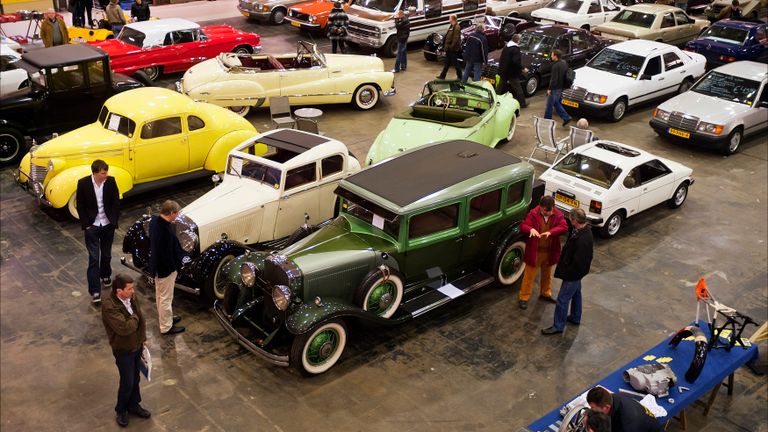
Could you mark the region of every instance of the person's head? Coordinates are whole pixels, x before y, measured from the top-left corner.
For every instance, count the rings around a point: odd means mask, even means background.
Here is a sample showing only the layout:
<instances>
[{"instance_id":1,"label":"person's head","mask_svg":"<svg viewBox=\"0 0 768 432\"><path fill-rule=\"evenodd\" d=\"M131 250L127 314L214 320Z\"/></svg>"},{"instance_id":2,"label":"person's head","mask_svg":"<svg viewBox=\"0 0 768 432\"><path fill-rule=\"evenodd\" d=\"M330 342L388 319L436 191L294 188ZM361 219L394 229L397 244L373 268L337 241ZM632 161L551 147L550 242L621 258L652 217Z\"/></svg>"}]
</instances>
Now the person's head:
<instances>
[{"instance_id":1,"label":"person's head","mask_svg":"<svg viewBox=\"0 0 768 432\"><path fill-rule=\"evenodd\" d=\"M118 273L113 280L112 289L118 298L122 300L126 300L132 298L134 294L134 281L129 275Z\"/></svg>"},{"instance_id":2,"label":"person's head","mask_svg":"<svg viewBox=\"0 0 768 432\"><path fill-rule=\"evenodd\" d=\"M456 14L451 14L449 17L449 21L451 25L456 25L458 22L458 18Z\"/></svg>"},{"instance_id":3,"label":"person's head","mask_svg":"<svg viewBox=\"0 0 768 432\"><path fill-rule=\"evenodd\" d=\"M136 4L140 4L138 5L142 4L142 0L135 0Z\"/></svg>"},{"instance_id":4,"label":"person's head","mask_svg":"<svg viewBox=\"0 0 768 432\"><path fill-rule=\"evenodd\" d=\"M583 209L577 208L570 211L569 218L573 226L577 228L583 228L587 223L587 219L586 214Z\"/></svg>"},{"instance_id":5,"label":"person's head","mask_svg":"<svg viewBox=\"0 0 768 432\"><path fill-rule=\"evenodd\" d=\"M592 410L606 414L610 414L612 406L613 400L611 393L603 387L598 386L591 389L587 394L587 402ZM584 215L583 210L577 209L571 212L571 219L577 210L581 210L581 214ZM586 221L586 216L583 217Z\"/></svg>"},{"instance_id":6,"label":"person's head","mask_svg":"<svg viewBox=\"0 0 768 432\"><path fill-rule=\"evenodd\" d=\"M551 58L553 61L557 61L560 59L561 55L561 54L560 50L556 49L554 49L551 53Z\"/></svg>"},{"instance_id":7,"label":"person's head","mask_svg":"<svg viewBox=\"0 0 768 432\"><path fill-rule=\"evenodd\" d=\"M98 183L105 181L108 176L108 171L109 167L107 163L101 159L97 159L92 162L91 167L92 173L95 180Z\"/></svg>"},{"instance_id":8,"label":"person's head","mask_svg":"<svg viewBox=\"0 0 768 432\"><path fill-rule=\"evenodd\" d=\"M50 20L55 20L56 18L56 13L54 8L49 8L45 11L44 16Z\"/></svg>"},{"instance_id":9,"label":"person's head","mask_svg":"<svg viewBox=\"0 0 768 432\"><path fill-rule=\"evenodd\" d=\"M483 23L477 23L475 26L475 32L483 33L485 29L485 27Z\"/></svg>"},{"instance_id":10,"label":"person's head","mask_svg":"<svg viewBox=\"0 0 768 432\"><path fill-rule=\"evenodd\" d=\"M176 201L172 200L167 200L162 203L160 210L160 215L167 221L173 221L177 216L180 210L180 205Z\"/></svg>"},{"instance_id":11,"label":"person's head","mask_svg":"<svg viewBox=\"0 0 768 432\"><path fill-rule=\"evenodd\" d=\"M539 205L539 211L542 216L547 217L551 216L554 210L554 198L550 195L545 195L540 198Z\"/></svg>"},{"instance_id":12,"label":"person's head","mask_svg":"<svg viewBox=\"0 0 768 432\"><path fill-rule=\"evenodd\" d=\"M400 9L396 11L395 15L394 15L396 19L402 19L405 15L404 11L401 9Z\"/></svg>"},{"instance_id":13,"label":"person's head","mask_svg":"<svg viewBox=\"0 0 768 432\"><path fill-rule=\"evenodd\" d=\"M334 4L334 8L341 9L342 7L342 3L339 1L335 1Z\"/></svg>"},{"instance_id":14,"label":"person's head","mask_svg":"<svg viewBox=\"0 0 768 432\"><path fill-rule=\"evenodd\" d=\"M587 432L611 432L611 421L609 416L603 412L592 410L587 411L587 420L586 424L587 428Z\"/></svg>"},{"instance_id":15,"label":"person's head","mask_svg":"<svg viewBox=\"0 0 768 432\"><path fill-rule=\"evenodd\" d=\"M577 128L587 130L585 129L589 129L589 124L587 119L585 118L581 118L577 121L576 126Z\"/></svg>"},{"instance_id":16,"label":"person's head","mask_svg":"<svg viewBox=\"0 0 768 432\"><path fill-rule=\"evenodd\" d=\"M517 43L515 44L519 43L520 39L520 35L519 33L515 33L511 38L512 42Z\"/></svg>"},{"instance_id":17,"label":"person's head","mask_svg":"<svg viewBox=\"0 0 768 432\"><path fill-rule=\"evenodd\" d=\"M735 9L739 7L739 0L732 0L731 5L733 9Z\"/></svg>"}]
</instances>

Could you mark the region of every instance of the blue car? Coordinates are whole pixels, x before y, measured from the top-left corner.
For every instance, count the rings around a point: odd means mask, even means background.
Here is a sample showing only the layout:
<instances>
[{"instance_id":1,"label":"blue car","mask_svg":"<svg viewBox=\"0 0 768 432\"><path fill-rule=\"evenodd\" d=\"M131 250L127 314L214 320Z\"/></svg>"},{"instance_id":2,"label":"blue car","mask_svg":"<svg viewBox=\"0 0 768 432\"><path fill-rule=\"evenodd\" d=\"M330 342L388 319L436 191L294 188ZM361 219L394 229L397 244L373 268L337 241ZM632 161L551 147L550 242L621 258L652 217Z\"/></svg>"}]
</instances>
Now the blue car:
<instances>
[{"instance_id":1,"label":"blue car","mask_svg":"<svg viewBox=\"0 0 768 432\"><path fill-rule=\"evenodd\" d=\"M768 29L766 23L755 21L748 21L725 19L716 22L708 28L696 39L686 44L685 50L696 52L705 56L707 60L707 67L711 68L736 61L745 60L750 60L763 63L768 63Z\"/></svg>"}]
</instances>

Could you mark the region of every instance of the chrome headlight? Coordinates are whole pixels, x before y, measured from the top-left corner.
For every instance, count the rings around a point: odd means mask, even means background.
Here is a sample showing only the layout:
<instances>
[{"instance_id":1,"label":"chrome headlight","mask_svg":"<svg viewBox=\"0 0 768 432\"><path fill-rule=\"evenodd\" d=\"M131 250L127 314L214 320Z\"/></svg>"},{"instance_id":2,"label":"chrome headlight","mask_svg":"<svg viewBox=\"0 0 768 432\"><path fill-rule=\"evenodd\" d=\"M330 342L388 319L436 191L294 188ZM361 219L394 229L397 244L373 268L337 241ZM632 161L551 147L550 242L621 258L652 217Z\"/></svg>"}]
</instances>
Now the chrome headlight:
<instances>
[{"instance_id":1,"label":"chrome headlight","mask_svg":"<svg viewBox=\"0 0 768 432\"><path fill-rule=\"evenodd\" d=\"M291 298L291 291L287 286L283 285L275 285L272 290L272 298L275 305L279 310L284 311L288 308Z\"/></svg>"},{"instance_id":2,"label":"chrome headlight","mask_svg":"<svg viewBox=\"0 0 768 432\"><path fill-rule=\"evenodd\" d=\"M607 96L594 93L587 93L585 96L585 100L593 102L602 104L606 102L607 98Z\"/></svg>"},{"instance_id":3,"label":"chrome headlight","mask_svg":"<svg viewBox=\"0 0 768 432\"><path fill-rule=\"evenodd\" d=\"M697 130L699 131L717 135L721 134L724 128L722 125L720 125L704 122L700 122L697 126Z\"/></svg>"},{"instance_id":4,"label":"chrome headlight","mask_svg":"<svg viewBox=\"0 0 768 432\"><path fill-rule=\"evenodd\" d=\"M241 280L244 285L249 288L254 286L257 273L257 269L254 263L246 262L241 265L240 270L240 274Z\"/></svg>"},{"instance_id":5,"label":"chrome headlight","mask_svg":"<svg viewBox=\"0 0 768 432\"><path fill-rule=\"evenodd\" d=\"M670 116L670 112L663 110L657 108L654 112L653 116L661 120L666 122L668 121Z\"/></svg>"},{"instance_id":6,"label":"chrome headlight","mask_svg":"<svg viewBox=\"0 0 768 432\"><path fill-rule=\"evenodd\" d=\"M314 23L316 21L316 17L314 15L310 15L308 20L309 20L310 23Z\"/></svg>"},{"instance_id":7,"label":"chrome headlight","mask_svg":"<svg viewBox=\"0 0 768 432\"><path fill-rule=\"evenodd\" d=\"M435 44L440 45L443 43L443 36L440 34L435 34L432 39L432 40Z\"/></svg>"}]
</instances>

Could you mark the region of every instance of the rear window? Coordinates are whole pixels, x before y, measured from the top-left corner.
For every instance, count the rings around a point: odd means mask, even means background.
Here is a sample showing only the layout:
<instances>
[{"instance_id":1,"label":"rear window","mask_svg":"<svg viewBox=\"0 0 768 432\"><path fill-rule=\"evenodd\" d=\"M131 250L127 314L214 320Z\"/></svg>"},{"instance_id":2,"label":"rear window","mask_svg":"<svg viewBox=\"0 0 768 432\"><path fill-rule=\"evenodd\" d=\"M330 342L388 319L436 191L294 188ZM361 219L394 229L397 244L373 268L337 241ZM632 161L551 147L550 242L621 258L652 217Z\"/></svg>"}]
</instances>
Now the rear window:
<instances>
[{"instance_id":1,"label":"rear window","mask_svg":"<svg viewBox=\"0 0 768 432\"><path fill-rule=\"evenodd\" d=\"M146 35L142 32L126 26L124 27L119 35L119 40L131 45L142 48L143 46Z\"/></svg>"},{"instance_id":2,"label":"rear window","mask_svg":"<svg viewBox=\"0 0 768 432\"><path fill-rule=\"evenodd\" d=\"M612 22L647 28L651 28L656 16L655 14L646 13L630 10L624 10L615 16L612 20Z\"/></svg>"},{"instance_id":3,"label":"rear window","mask_svg":"<svg viewBox=\"0 0 768 432\"><path fill-rule=\"evenodd\" d=\"M715 25L710 27L703 32L699 38L702 39L707 39L724 43L742 45L746 40L748 36L748 31L746 30L719 26Z\"/></svg>"},{"instance_id":4,"label":"rear window","mask_svg":"<svg viewBox=\"0 0 768 432\"><path fill-rule=\"evenodd\" d=\"M546 6L547 8L554 9L572 13L577 13L581 6L584 1L576 0L555 0Z\"/></svg>"},{"instance_id":5,"label":"rear window","mask_svg":"<svg viewBox=\"0 0 768 432\"><path fill-rule=\"evenodd\" d=\"M571 153L564 158L553 167L554 170L575 177L606 189L610 188L621 173L621 169L608 163L577 153Z\"/></svg>"}]
</instances>

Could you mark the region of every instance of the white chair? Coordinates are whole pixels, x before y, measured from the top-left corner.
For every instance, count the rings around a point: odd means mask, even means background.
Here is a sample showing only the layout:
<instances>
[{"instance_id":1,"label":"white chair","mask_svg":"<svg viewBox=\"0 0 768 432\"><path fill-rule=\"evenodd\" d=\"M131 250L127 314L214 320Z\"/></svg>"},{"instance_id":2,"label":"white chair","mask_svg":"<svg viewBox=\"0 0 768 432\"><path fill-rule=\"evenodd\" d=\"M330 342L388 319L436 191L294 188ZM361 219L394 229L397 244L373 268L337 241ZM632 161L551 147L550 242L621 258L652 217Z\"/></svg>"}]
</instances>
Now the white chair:
<instances>
[{"instance_id":1,"label":"white chair","mask_svg":"<svg viewBox=\"0 0 768 432\"><path fill-rule=\"evenodd\" d=\"M537 141L532 152L528 158L529 162L535 162L548 167L552 166L558 159L561 154L567 153L570 142L570 136L559 140L555 138L555 121L551 119L547 119L534 116L534 128L535 136ZM544 152L544 161L534 158L534 155L537 151ZM553 155L553 162L549 163L549 155Z\"/></svg>"},{"instance_id":2,"label":"white chair","mask_svg":"<svg viewBox=\"0 0 768 432\"><path fill-rule=\"evenodd\" d=\"M591 142L595 139L592 131L588 129L581 129L571 125L568 140L569 138L569 143L570 149L572 149L585 144Z\"/></svg>"}]
</instances>

